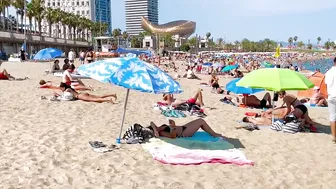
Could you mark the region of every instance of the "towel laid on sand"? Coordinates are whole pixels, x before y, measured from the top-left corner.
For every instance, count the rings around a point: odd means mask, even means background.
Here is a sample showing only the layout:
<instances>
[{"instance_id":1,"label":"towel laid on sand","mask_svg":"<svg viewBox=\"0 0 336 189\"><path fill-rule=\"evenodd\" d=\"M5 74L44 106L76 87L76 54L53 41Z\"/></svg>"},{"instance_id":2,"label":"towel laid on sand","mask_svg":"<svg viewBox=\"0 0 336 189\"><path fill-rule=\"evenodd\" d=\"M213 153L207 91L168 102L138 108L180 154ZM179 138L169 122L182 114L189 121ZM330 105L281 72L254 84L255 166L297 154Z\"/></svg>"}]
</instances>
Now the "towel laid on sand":
<instances>
[{"instance_id":1,"label":"towel laid on sand","mask_svg":"<svg viewBox=\"0 0 336 189\"><path fill-rule=\"evenodd\" d=\"M170 138L153 138L149 140L149 142L142 144L143 148L150 152L154 159L161 162L166 164L181 165L198 165L204 163L220 163L225 164L248 165L253 165L253 162L247 159L242 151L235 149L233 145L229 142L212 137L206 133L202 132L197 132L194 137L184 138L168 139Z\"/></svg>"},{"instance_id":2,"label":"towel laid on sand","mask_svg":"<svg viewBox=\"0 0 336 189\"><path fill-rule=\"evenodd\" d=\"M303 104L307 107L316 108L327 108L324 106L319 106L311 104L308 102Z\"/></svg>"}]
</instances>

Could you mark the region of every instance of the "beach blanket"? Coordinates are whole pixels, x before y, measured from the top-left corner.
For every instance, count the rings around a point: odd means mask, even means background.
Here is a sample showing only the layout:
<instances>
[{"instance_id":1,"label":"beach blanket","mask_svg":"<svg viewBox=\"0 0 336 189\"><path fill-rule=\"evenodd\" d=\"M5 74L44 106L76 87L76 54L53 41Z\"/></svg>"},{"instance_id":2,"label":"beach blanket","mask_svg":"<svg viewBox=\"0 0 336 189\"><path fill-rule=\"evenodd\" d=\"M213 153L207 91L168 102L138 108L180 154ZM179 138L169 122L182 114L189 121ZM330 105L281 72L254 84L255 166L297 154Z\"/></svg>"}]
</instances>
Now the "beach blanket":
<instances>
[{"instance_id":1,"label":"beach blanket","mask_svg":"<svg viewBox=\"0 0 336 189\"><path fill-rule=\"evenodd\" d=\"M168 109L166 110L162 110L161 113L163 115L166 117L182 118L186 117L186 115L180 110Z\"/></svg>"},{"instance_id":2,"label":"beach blanket","mask_svg":"<svg viewBox=\"0 0 336 189\"><path fill-rule=\"evenodd\" d=\"M328 107L322 106L313 105L308 102L303 104L307 107L314 108L326 108Z\"/></svg>"},{"instance_id":3,"label":"beach blanket","mask_svg":"<svg viewBox=\"0 0 336 189\"><path fill-rule=\"evenodd\" d=\"M154 157L152 158L165 164L180 165L198 165L204 163L218 163L225 164L248 165L253 165L253 162L249 160L245 157L244 153L238 149L234 149L234 146L230 143L224 140L220 140L217 138L212 137L206 133L202 132L197 132L194 137L184 138L178 138L174 139L164 138L152 138L141 146L150 153Z\"/></svg>"}]
</instances>

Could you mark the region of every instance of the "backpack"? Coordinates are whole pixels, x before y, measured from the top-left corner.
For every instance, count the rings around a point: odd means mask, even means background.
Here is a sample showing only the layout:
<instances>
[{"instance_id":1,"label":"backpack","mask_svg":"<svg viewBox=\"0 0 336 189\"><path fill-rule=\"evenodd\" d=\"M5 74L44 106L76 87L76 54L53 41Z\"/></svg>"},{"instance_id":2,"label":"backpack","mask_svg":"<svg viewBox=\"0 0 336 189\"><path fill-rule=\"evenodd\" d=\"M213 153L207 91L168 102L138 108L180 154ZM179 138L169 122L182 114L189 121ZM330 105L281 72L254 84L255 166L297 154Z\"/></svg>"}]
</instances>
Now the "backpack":
<instances>
[{"instance_id":1,"label":"backpack","mask_svg":"<svg viewBox=\"0 0 336 189\"><path fill-rule=\"evenodd\" d=\"M125 140L127 144L135 144L139 143L140 144L144 142L146 140L154 137L154 132L149 129L144 127L137 123L130 127L129 127L123 136L123 140Z\"/></svg>"}]
</instances>

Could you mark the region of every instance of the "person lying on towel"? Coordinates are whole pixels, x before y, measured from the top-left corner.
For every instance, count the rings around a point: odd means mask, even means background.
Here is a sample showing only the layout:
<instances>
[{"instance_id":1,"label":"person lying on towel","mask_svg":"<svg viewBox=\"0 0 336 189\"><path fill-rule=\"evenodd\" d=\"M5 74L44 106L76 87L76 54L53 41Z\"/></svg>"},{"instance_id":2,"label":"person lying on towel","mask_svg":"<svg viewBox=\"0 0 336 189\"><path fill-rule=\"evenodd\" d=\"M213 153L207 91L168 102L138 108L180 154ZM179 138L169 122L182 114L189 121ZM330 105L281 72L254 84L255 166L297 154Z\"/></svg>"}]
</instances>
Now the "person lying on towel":
<instances>
[{"instance_id":1,"label":"person lying on towel","mask_svg":"<svg viewBox=\"0 0 336 189\"><path fill-rule=\"evenodd\" d=\"M200 106L202 113L204 110L204 105L203 100L202 89L199 89L195 94L195 95L187 100L179 100L179 101L171 94L163 94L163 99L164 101L167 105L175 107L185 103L192 104Z\"/></svg>"},{"instance_id":2,"label":"person lying on towel","mask_svg":"<svg viewBox=\"0 0 336 189\"><path fill-rule=\"evenodd\" d=\"M188 137L192 137L200 128L209 134L214 137L219 137L224 139L224 136L212 130L212 128L206 123L204 119L199 118L199 119L194 120L183 125L179 126L176 125L174 121L170 119L169 121L169 125L165 124L159 127L158 128L154 122L150 122L150 126L149 128L153 131L155 136L158 137L160 136L170 138Z\"/></svg>"},{"instance_id":3,"label":"person lying on towel","mask_svg":"<svg viewBox=\"0 0 336 189\"><path fill-rule=\"evenodd\" d=\"M18 78L14 77L8 73L6 69L2 69L4 70L0 72L0 80L15 80L19 81L28 79L28 77L22 78Z\"/></svg>"},{"instance_id":4,"label":"person lying on towel","mask_svg":"<svg viewBox=\"0 0 336 189\"><path fill-rule=\"evenodd\" d=\"M100 103L105 102L116 103L111 99L107 97L111 97L115 98L115 100L117 99L117 95L115 94L110 94L101 96L89 94L90 93L79 93L65 83L61 83L59 87L60 87L62 92L63 92L63 95L62 95L55 93L53 94L56 96L67 96L68 100L80 100L88 102L95 102Z\"/></svg>"}]
</instances>

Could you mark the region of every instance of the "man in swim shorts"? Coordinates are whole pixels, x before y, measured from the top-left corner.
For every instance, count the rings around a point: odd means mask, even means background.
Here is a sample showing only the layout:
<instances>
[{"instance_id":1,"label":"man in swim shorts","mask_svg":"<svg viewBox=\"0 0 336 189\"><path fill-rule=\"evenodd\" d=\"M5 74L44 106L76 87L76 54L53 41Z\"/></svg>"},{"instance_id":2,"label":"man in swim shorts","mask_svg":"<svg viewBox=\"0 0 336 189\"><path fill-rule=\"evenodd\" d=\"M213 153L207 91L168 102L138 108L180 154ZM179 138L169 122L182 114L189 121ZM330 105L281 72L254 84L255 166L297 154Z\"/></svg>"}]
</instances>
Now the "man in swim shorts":
<instances>
[{"instance_id":1,"label":"man in swim shorts","mask_svg":"<svg viewBox=\"0 0 336 189\"><path fill-rule=\"evenodd\" d=\"M71 64L68 69L63 72L63 75L62 82L70 86L82 85L85 86L81 81L77 80L76 80L70 75L74 72L75 68L74 64Z\"/></svg>"}]
</instances>

